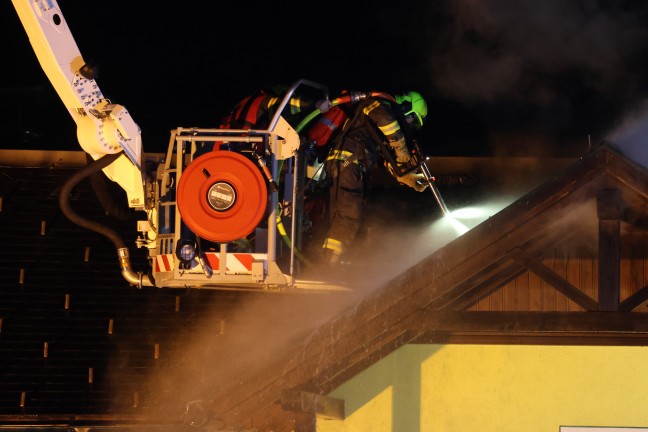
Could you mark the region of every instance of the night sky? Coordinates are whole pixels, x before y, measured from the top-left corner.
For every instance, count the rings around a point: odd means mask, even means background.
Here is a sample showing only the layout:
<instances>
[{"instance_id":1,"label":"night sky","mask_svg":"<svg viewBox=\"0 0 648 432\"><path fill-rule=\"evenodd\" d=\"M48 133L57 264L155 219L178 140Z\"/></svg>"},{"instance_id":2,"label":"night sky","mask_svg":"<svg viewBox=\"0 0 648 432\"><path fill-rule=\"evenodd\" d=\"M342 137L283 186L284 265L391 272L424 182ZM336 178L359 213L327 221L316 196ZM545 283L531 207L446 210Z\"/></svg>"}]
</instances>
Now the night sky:
<instances>
[{"instance_id":1,"label":"night sky","mask_svg":"<svg viewBox=\"0 0 648 432\"><path fill-rule=\"evenodd\" d=\"M630 1L505 0L377 1L299 3L297 9L286 2L246 2L184 1L167 8L163 3L122 0L85 2L62 0L58 2L85 60L98 68L98 83L106 98L127 108L141 129L145 152L166 151L170 130L178 126L216 127L237 101L262 86L307 79L329 86L332 97L340 90L400 92L416 89L427 98L431 110L420 138L424 151L431 156L579 156L610 136L620 123L642 109L648 88L648 2ZM75 137L75 125L42 72L10 0L0 2L3 68L0 95L3 131L7 132L1 148L43 148L80 150Z\"/></svg>"}]
</instances>

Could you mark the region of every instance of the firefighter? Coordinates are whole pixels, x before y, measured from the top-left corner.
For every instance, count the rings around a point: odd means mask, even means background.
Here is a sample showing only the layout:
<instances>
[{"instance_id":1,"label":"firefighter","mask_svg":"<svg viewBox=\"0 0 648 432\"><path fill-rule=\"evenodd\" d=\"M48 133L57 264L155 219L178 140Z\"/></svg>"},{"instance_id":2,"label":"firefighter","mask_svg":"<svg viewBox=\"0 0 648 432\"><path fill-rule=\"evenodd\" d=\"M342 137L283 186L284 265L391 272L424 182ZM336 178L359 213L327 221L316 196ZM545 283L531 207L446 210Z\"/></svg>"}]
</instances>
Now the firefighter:
<instances>
[{"instance_id":1,"label":"firefighter","mask_svg":"<svg viewBox=\"0 0 648 432\"><path fill-rule=\"evenodd\" d=\"M424 191L428 185L423 175L412 170L406 171L406 167L412 163L412 155L408 148L408 140L412 139L411 134L422 127L427 113L427 105L421 94L413 91L392 98L371 96L359 100L348 107L349 118L332 144L325 164L326 176L331 184L329 192L329 227L322 246L322 266L327 267L335 267L342 263L342 258L348 251L360 228L369 178L374 170L385 165L393 177L400 183L408 186L419 192ZM387 157L390 153L394 157Z\"/></svg>"},{"instance_id":2,"label":"firefighter","mask_svg":"<svg viewBox=\"0 0 648 432\"><path fill-rule=\"evenodd\" d=\"M266 130L289 89L286 85L278 84L273 86L266 86L249 95L236 104L229 114L224 117L219 125L220 129ZM293 128L305 117L327 101L322 99L321 89L301 88L292 94L286 105L283 109L281 115ZM217 141L210 146L197 150L203 153L210 151L230 150L243 153L259 160L263 160L265 165L265 152L264 143L247 143L235 142L225 143ZM250 241L245 238L235 242L237 247L250 249L251 245ZM287 193L283 188L279 190L279 200ZM268 171L266 175L271 176L268 168L262 168Z\"/></svg>"},{"instance_id":3,"label":"firefighter","mask_svg":"<svg viewBox=\"0 0 648 432\"><path fill-rule=\"evenodd\" d=\"M227 116L222 121L220 127L226 129L266 129L275 113L275 109L282 99L288 87L281 85L274 85L276 86L265 87L241 100ZM308 94L300 94L294 93L288 102L288 106L281 115L291 124L295 125L298 120L305 114L314 109L319 99L317 99Z\"/></svg>"},{"instance_id":4,"label":"firefighter","mask_svg":"<svg viewBox=\"0 0 648 432\"><path fill-rule=\"evenodd\" d=\"M272 86L266 86L249 95L237 103L229 114L222 118L219 125L219 129L239 129L248 130L252 129L263 130L268 128L278 106L288 89L285 85L280 84ZM282 113L282 117L290 124L294 126L307 114L314 109L321 100L308 93L302 94L294 93ZM194 157L215 150L226 150L241 151L242 144L216 142L211 144L203 143L198 143ZM261 149L255 149L258 153Z\"/></svg>"}]
</instances>

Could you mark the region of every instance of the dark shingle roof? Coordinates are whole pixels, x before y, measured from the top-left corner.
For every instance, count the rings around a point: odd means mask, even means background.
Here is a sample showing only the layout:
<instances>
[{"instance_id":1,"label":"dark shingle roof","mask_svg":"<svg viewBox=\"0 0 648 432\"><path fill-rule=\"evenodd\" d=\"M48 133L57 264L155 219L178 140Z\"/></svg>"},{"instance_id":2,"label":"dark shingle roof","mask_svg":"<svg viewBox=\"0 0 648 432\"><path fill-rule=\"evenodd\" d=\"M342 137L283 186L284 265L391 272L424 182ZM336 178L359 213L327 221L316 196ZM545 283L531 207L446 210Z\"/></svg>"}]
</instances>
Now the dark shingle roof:
<instances>
[{"instance_id":1,"label":"dark shingle roof","mask_svg":"<svg viewBox=\"0 0 648 432\"><path fill-rule=\"evenodd\" d=\"M146 377L178 347L178 338L207 322L225 322L236 304L250 294L241 292L170 290L132 287L121 277L114 245L104 237L73 224L61 212L58 206L58 190L75 169L0 167L0 245L0 404L0 415L28 420L35 416L42 420L92 415L124 417L138 415L147 408ZM127 244L134 244L136 222L107 218L88 183L83 181L72 191L71 204L77 213L89 219L104 222L123 235ZM144 269L146 263L145 250L131 251L134 268Z\"/></svg>"}]
</instances>

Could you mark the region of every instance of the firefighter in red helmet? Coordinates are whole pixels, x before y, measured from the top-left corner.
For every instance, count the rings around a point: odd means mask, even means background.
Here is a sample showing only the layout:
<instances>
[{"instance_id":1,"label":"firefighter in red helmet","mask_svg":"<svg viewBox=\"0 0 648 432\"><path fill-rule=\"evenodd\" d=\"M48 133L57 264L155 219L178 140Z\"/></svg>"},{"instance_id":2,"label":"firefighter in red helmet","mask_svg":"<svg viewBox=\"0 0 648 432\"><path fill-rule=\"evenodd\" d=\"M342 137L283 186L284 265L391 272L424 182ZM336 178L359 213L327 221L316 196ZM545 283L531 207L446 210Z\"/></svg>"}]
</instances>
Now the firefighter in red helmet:
<instances>
[{"instance_id":1,"label":"firefighter in red helmet","mask_svg":"<svg viewBox=\"0 0 648 432\"><path fill-rule=\"evenodd\" d=\"M288 87L283 85L276 85L263 88L241 100L227 116L221 121L221 128L228 129L264 129L268 127L271 120ZM313 110L318 100L309 94L301 94L295 93L291 97L285 110L282 115L289 123L294 124L305 114Z\"/></svg>"},{"instance_id":2,"label":"firefighter in red helmet","mask_svg":"<svg viewBox=\"0 0 648 432\"><path fill-rule=\"evenodd\" d=\"M355 238L362 221L368 180L374 170L381 166L385 166L398 182L408 186L419 192L424 191L428 185L423 174L418 173L411 167L413 155L408 149L408 141L413 133L422 127L427 113L427 105L420 93L412 91L395 97L380 97L384 93L373 92L368 94L349 106L349 117L342 130L333 143L330 150L325 164L327 177L331 183L329 194L329 227L323 243L322 264L326 266L335 266L341 263L344 255Z\"/></svg>"}]
</instances>

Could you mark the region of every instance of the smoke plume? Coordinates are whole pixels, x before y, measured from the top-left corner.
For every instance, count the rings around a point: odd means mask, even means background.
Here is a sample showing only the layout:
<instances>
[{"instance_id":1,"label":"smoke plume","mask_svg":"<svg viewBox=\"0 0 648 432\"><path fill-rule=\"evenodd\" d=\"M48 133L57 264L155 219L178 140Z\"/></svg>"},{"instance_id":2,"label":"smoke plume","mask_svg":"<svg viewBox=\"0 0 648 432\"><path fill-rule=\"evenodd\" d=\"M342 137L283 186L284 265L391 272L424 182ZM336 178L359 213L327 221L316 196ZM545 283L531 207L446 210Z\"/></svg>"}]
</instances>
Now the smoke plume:
<instances>
[{"instance_id":1,"label":"smoke plume","mask_svg":"<svg viewBox=\"0 0 648 432\"><path fill-rule=\"evenodd\" d=\"M443 97L457 101L478 111L477 122L490 130L489 139L495 153L515 153L523 149L556 149L556 144L564 145L552 155L579 155L588 149L589 139L597 142L605 139L611 127L643 101L646 91L645 78L647 70L644 58L648 29L645 25L648 5L641 2L607 2L595 0L570 1L552 0L539 2L530 0L459 0L446 3L445 17L438 29L431 31L433 57L429 61L435 88Z\"/></svg>"}]
</instances>

